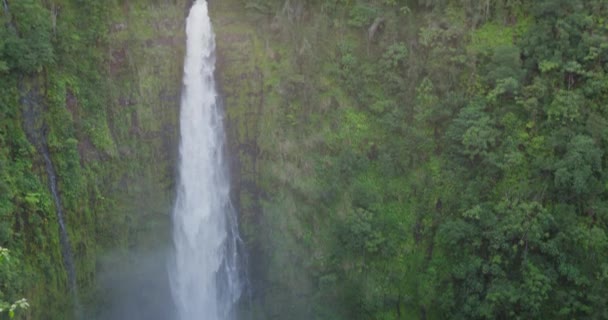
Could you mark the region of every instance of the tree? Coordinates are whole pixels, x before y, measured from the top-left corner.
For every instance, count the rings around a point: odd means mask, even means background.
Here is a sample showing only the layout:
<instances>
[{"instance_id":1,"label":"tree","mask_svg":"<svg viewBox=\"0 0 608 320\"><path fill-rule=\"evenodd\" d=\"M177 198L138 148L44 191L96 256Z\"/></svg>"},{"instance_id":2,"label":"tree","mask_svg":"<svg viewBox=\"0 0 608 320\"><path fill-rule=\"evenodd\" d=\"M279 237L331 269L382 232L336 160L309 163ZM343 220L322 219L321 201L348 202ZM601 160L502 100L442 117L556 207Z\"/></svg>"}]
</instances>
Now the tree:
<instances>
[{"instance_id":1,"label":"tree","mask_svg":"<svg viewBox=\"0 0 608 320\"><path fill-rule=\"evenodd\" d=\"M29 308L29 304L25 298L18 300L11 304L3 300L4 299L2 291L0 286L0 315L5 312L7 312L10 319L14 318L16 311L20 309L23 310ZM10 268L10 265L7 264L10 260L9 250L0 246L0 276L5 274L6 269Z\"/></svg>"}]
</instances>

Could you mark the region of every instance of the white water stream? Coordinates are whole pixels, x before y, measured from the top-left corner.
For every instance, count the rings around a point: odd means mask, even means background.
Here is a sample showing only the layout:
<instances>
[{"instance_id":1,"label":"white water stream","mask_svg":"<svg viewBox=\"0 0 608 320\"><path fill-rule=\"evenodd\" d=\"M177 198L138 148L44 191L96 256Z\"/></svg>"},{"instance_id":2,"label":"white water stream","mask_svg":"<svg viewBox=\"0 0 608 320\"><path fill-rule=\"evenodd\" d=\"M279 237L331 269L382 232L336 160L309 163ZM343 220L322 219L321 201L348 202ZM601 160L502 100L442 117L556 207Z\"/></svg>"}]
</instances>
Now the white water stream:
<instances>
[{"instance_id":1,"label":"white water stream","mask_svg":"<svg viewBox=\"0 0 608 320\"><path fill-rule=\"evenodd\" d=\"M181 133L179 179L178 192L173 214L173 236L175 251L169 266L171 289L179 320L226 320L231 318L232 310L241 293L241 283L239 274L238 235L235 213L229 198L230 185L223 150L224 139L223 121L214 81L215 55L215 41L206 1L196 0L187 19L187 51L184 68L183 89L181 107Z\"/></svg>"}]
</instances>

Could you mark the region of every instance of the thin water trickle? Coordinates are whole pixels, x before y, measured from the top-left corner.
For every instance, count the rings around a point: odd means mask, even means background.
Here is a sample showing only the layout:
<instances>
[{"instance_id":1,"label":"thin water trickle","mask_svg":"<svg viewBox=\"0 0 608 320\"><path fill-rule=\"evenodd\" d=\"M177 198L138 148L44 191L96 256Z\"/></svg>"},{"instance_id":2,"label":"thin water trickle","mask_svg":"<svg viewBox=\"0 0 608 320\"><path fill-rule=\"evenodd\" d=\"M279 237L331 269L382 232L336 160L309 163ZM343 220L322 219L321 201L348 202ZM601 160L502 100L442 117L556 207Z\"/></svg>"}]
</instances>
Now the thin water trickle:
<instances>
[{"instance_id":1,"label":"thin water trickle","mask_svg":"<svg viewBox=\"0 0 608 320\"><path fill-rule=\"evenodd\" d=\"M57 183L57 178L53 164L51 160L49 151L47 146L44 143L40 148L45 165L45 167L49 181L49 185L51 193L55 206L59 229L59 239L64 266L67 274L68 286L71 293L75 319L82 319L82 308L79 301L77 282L75 263L65 221L62 202L58 192Z\"/></svg>"},{"instance_id":2,"label":"thin water trickle","mask_svg":"<svg viewBox=\"0 0 608 320\"><path fill-rule=\"evenodd\" d=\"M215 58L215 39L210 20L206 1L198 0L192 6L186 23L187 49L184 71L180 121L181 129L179 184L176 202L173 213L173 237L175 252L169 268L172 297L176 306L179 320L226 320L230 318L234 305L240 296L242 286L239 274L238 233L235 213L229 197L229 179L223 153L224 134L222 114L219 108L214 80Z\"/></svg>"}]
</instances>

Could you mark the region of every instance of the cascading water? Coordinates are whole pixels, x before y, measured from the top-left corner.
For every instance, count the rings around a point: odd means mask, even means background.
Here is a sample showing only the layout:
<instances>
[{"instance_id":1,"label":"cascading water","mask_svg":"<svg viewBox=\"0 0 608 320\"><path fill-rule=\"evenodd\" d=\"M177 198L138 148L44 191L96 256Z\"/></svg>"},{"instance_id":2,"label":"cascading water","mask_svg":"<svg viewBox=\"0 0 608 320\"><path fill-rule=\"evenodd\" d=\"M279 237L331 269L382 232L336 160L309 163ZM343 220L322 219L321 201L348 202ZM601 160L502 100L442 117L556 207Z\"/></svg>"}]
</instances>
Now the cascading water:
<instances>
[{"instance_id":1,"label":"cascading water","mask_svg":"<svg viewBox=\"0 0 608 320\"><path fill-rule=\"evenodd\" d=\"M9 13L8 8L9 10L8 4L6 0L3 0L3 7L5 16L9 17Z\"/></svg>"},{"instance_id":2,"label":"cascading water","mask_svg":"<svg viewBox=\"0 0 608 320\"><path fill-rule=\"evenodd\" d=\"M45 170L47 174L49 187L54 204L59 230L59 242L64 265L67 276L67 285L71 293L75 319L82 319L82 309L79 300L77 284L76 268L66 224L62 201L58 188L57 175L51 158L46 136L47 129L41 120L43 107L40 102L42 99L35 91L27 92L20 83L19 89L21 94L20 102L23 107L23 126L27 138L40 154L44 163Z\"/></svg>"},{"instance_id":3,"label":"cascading water","mask_svg":"<svg viewBox=\"0 0 608 320\"><path fill-rule=\"evenodd\" d=\"M49 184L51 192L55 205L59 228L59 237L64 265L66 269L69 288L77 300L77 291L76 274L72 252L65 222L62 203L57 188L56 174L46 145L41 147L46 170L49 180Z\"/></svg>"},{"instance_id":4,"label":"cascading water","mask_svg":"<svg viewBox=\"0 0 608 320\"><path fill-rule=\"evenodd\" d=\"M215 57L215 42L206 1L196 0L191 8L186 24L187 52L185 59L180 121L181 129L179 186L173 214L173 236L175 251L169 269L172 294L179 320L226 320L232 317L232 310L241 293L238 246L239 240L235 213L229 197L229 179L223 157L224 136L222 115L218 105L218 99L214 81Z\"/></svg>"}]
</instances>

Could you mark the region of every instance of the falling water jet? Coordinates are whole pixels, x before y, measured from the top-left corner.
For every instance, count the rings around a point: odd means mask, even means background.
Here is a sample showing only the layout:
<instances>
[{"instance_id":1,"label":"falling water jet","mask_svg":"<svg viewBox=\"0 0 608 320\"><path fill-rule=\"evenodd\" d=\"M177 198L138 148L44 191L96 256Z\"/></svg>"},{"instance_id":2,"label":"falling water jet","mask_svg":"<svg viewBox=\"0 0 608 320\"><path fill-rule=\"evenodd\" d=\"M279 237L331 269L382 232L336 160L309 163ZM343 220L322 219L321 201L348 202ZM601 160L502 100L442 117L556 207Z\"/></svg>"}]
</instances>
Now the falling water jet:
<instances>
[{"instance_id":1,"label":"falling water jet","mask_svg":"<svg viewBox=\"0 0 608 320\"><path fill-rule=\"evenodd\" d=\"M175 252L170 262L169 270L172 296L176 306L179 320L227 320L231 318L234 306L241 294L242 283L239 268L239 238L235 213L229 197L229 179L223 152L224 144L223 118L218 102L214 79L215 61L215 42L206 1L196 0L190 10L186 25L187 41L187 53L185 59L180 119L181 129L179 180L176 203L173 212L173 239Z\"/></svg>"}]
</instances>

